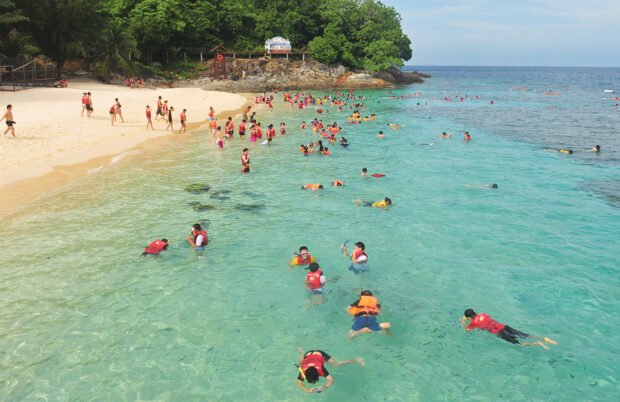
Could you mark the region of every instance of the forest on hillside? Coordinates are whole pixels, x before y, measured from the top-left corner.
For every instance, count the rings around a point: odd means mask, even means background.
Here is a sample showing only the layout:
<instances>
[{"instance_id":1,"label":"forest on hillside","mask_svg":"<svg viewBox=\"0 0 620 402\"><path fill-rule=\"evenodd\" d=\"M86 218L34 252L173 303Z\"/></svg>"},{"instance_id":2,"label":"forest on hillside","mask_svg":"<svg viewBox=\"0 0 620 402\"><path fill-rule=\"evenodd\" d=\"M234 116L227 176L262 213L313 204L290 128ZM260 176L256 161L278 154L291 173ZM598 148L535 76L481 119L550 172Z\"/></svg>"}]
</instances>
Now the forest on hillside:
<instances>
[{"instance_id":1,"label":"forest on hillside","mask_svg":"<svg viewBox=\"0 0 620 402\"><path fill-rule=\"evenodd\" d=\"M27 59L43 55L56 62L59 73L68 60L82 60L88 62L99 75L105 77L114 72L133 73L138 66L159 62L165 66L172 60L179 60L186 54L206 53L215 46L222 45L234 52L262 52L266 39L279 35L290 40L294 51L304 51L315 60L330 65L341 64L348 68L372 71L380 71L392 66L400 66L412 57L411 41L401 30L401 17L395 9L375 0L88 0L0 0L0 65L2 58Z\"/></svg>"}]
</instances>

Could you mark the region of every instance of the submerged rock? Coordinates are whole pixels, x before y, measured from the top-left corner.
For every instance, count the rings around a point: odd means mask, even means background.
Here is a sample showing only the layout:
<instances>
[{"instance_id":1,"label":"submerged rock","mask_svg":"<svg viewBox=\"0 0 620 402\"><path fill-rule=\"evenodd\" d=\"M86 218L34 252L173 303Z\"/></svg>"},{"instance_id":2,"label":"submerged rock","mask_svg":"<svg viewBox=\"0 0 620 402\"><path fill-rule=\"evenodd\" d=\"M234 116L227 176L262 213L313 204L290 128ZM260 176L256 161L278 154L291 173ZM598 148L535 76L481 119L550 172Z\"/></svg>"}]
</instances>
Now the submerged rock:
<instances>
[{"instance_id":1,"label":"submerged rock","mask_svg":"<svg viewBox=\"0 0 620 402\"><path fill-rule=\"evenodd\" d=\"M256 211L264 208L264 205L260 204L238 204L234 206L234 209L242 211Z\"/></svg>"},{"instance_id":2,"label":"submerged rock","mask_svg":"<svg viewBox=\"0 0 620 402\"><path fill-rule=\"evenodd\" d=\"M191 202L187 204L190 206L191 206L194 211L199 212L216 209L214 208L216 207L211 205L205 204L203 204L199 202Z\"/></svg>"},{"instance_id":3,"label":"submerged rock","mask_svg":"<svg viewBox=\"0 0 620 402\"><path fill-rule=\"evenodd\" d=\"M211 187L209 185L203 184L191 184L185 188L185 192L186 191L193 194L200 194L209 191Z\"/></svg>"},{"instance_id":4,"label":"submerged rock","mask_svg":"<svg viewBox=\"0 0 620 402\"><path fill-rule=\"evenodd\" d=\"M228 194L232 192L229 190L218 190L213 192L212 192L209 198L211 199L224 200L230 199L230 197L224 196L224 194Z\"/></svg>"}]
</instances>

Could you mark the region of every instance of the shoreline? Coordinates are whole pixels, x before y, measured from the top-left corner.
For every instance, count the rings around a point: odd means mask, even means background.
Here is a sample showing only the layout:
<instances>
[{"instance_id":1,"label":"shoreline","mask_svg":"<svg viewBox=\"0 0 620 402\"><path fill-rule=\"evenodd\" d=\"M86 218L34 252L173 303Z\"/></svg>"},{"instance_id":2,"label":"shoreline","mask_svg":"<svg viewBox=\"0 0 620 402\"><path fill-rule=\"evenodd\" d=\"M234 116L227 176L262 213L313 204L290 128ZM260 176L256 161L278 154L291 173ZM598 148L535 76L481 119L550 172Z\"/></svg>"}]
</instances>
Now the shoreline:
<instances>
[{"instance_id":1,"label":"shoreline","mask_svg":"<svg viewBox=\"0 0 620 402\"><path fill-rule=\"evenodd\" d=\"M155 95L160 92L170 92L201 91L202 102L191 103L193 108L188 110L189 118L196 121L187 124L187 132L181 135L178 134L178 113L175 117L176 127L174 131L164 130L145 131L146 119L135 125L135 116L124 111L126 127L119 124L120 131L110 124L109 118L104 120L105 127L93 127L97 132L99 144L73 138L69 152L59 149L54 152L38 143L48 153L43 157L39 155L21 155L22 163L4 167L4 174L0 178L0 217L17 213L37 201L70 189L72 184L77 184L82 179L87 178L90 174L130 158L141 157L160 150L169 144L171 140L206 129L208 122L208 109L212 104L216 109L216 116L219 120L230 116L237 117L241 113L244 106L253 103L250 93L236 94L206 91L195 88L188 88L136 90L105 84L105 88L119 93L119 98L129 91L137 95L148 96L152 102L156 99ZM70 102L75 106L74 94L86 91L85 86L94 87L104 85L85 80L74 83L74 91L62 93L66 89L53 89L60 95L71 95ZM37 103L37 89L29 89L24 91L35 102L19 101L20 116L28 116L24 111L27 107ZM33 143L33 137L20 137L20 131L16 131L17 139L0 138L6 154L6 142L24 140L28 141L28 145ZM49 125L51 121L39 119L38 124L32 130L41 130ZM92 134L78 126L75 133L79 136ZM89 121L97 122L101 126L102 117L94 115ZM86 117L78 117L80 122L87 121ZM31 164L31 160L39 160L38 164ZM222 109L217 106L221 103L225 103ZM0 160L0 166L8 163ZM152 107L154 116L156 108Z\"/></svg>"}]
</instances>

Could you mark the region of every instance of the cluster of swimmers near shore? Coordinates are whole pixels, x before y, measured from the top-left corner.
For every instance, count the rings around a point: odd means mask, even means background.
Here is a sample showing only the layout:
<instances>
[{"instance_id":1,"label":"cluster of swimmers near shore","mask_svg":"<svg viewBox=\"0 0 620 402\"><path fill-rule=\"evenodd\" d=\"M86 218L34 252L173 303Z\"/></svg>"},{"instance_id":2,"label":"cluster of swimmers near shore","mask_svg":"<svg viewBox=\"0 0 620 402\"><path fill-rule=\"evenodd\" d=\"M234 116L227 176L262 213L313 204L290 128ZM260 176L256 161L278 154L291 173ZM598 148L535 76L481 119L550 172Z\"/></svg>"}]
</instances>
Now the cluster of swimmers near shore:
<instances>
[{"instance_id":1,"label":"cluster of swimmers near shore","mask_svg":"<svg viewBox=\"0 0 620 402\"><path fill-rule=\"evenodd\" d=\"M333 378L326 367L327 363L335 367L347 364L365 365L364 359L360 357L346 360L337 360L323 350L307 350L299 349L299 356L297 380L298 387L307 393L319 393L333 385ZM525 333L492 319L488 314L476 312L469 307L459 321L466 332L478 329L487 331L510 343L523 346L538 346L548 349L548 343L556 346L557 342L547 337L541 337ZM350 339L362 334L369 334L375 332L391 334L391 322L380 322L381 304L371 290L362 288L355 301L348 306L347 311L354 321L348 335ZM316 257L310 254L307 246L301 246L295 256L288 264L292 267L304 267L306 271L305 285L315 304L320 304L324 302L323 296L325 287L329 282ZM285 100L300 105L300 110L319 103L325 105L338 106L339 110L349 101L360 99L351 91L346 97L342 94L337 94L339 98L328 96L321 98L315 98L310 94L285 95ZM340 247L342 254L351 259L349 270L358 275L368 271L368 256L365 243L361 241L355 242L350 253L347 240ZM190 234L186 238L187 243L199 253L203 252L208 243L208 232L197 222L191 228ZM335 122L325 128L321 120L315 119L311 125L314 132L330 142L335 143L342 130ZM159 255L169 247L168 239L156 239L144 249L143 255ZM299 151L306 155L313 153L327 155L320 139L316 144L301 145ZM392 206L392 201L388 196L378 202L355 200L358 205L386 209ZM251 172L248 149L244 148L241 160L243 173ZM250 119L250 130L254 130L256 138L261 138L260 123L256 121L254 113ZM239 129L245 137L245 126L251 106L246 106ZM302 190L320 191L324 188L322 184L309 183L302 186ZM231 118L227 119L226 138L230 138L235 134ZM269 125L266 144L275 137L274 125ZM272 104L273 95L269 98L263 97L255 102ZM333 187L344 187L344 181L337 179L332 182ZM359 104L356 104L356 110L349 118L357 120ZM285 124L281 122L280 135L286 135ZM380 178L386 175L381 173L374 173L369 177ZM317 384L322 376L327 380L323 386ZM392 129L396 130L401 127L394 123L388 124ZM368 178L368 170L363 167L362 176ZM448 139L450 135L444 132L439 137ZM533 342L523 342L519 339L532 338ZM464 140L470 141L471 137L467 131ZM307 129L307 124L303 121L300 128ZM489 188L498 188L495 183ZM215 126L216 132L222 128ZM334 282L339 278L335 278L330 281Z\"/></svg>"}]
</instances>

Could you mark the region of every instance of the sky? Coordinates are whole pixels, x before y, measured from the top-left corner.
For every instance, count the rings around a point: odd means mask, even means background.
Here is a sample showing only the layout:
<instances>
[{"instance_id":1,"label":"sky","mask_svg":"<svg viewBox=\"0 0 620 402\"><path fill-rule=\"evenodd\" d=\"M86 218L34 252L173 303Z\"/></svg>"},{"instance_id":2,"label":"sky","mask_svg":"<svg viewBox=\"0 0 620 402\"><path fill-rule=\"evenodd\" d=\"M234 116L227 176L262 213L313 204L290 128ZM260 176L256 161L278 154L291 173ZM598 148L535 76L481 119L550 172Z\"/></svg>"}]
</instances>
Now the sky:
<instances>
[{"instance_id":1,"label":"sky","mask_svg":"<svg viewBox=\"0 0 620 402\"><path fill-rule=\"evenodd\" d=\"M411 65L521 66L587 66L620 67L620 0L380 0L383 4L394 7L402 17L401 23L404 33L412 40L413 58L405 63Z\"/></svg>"}]
</instances>

